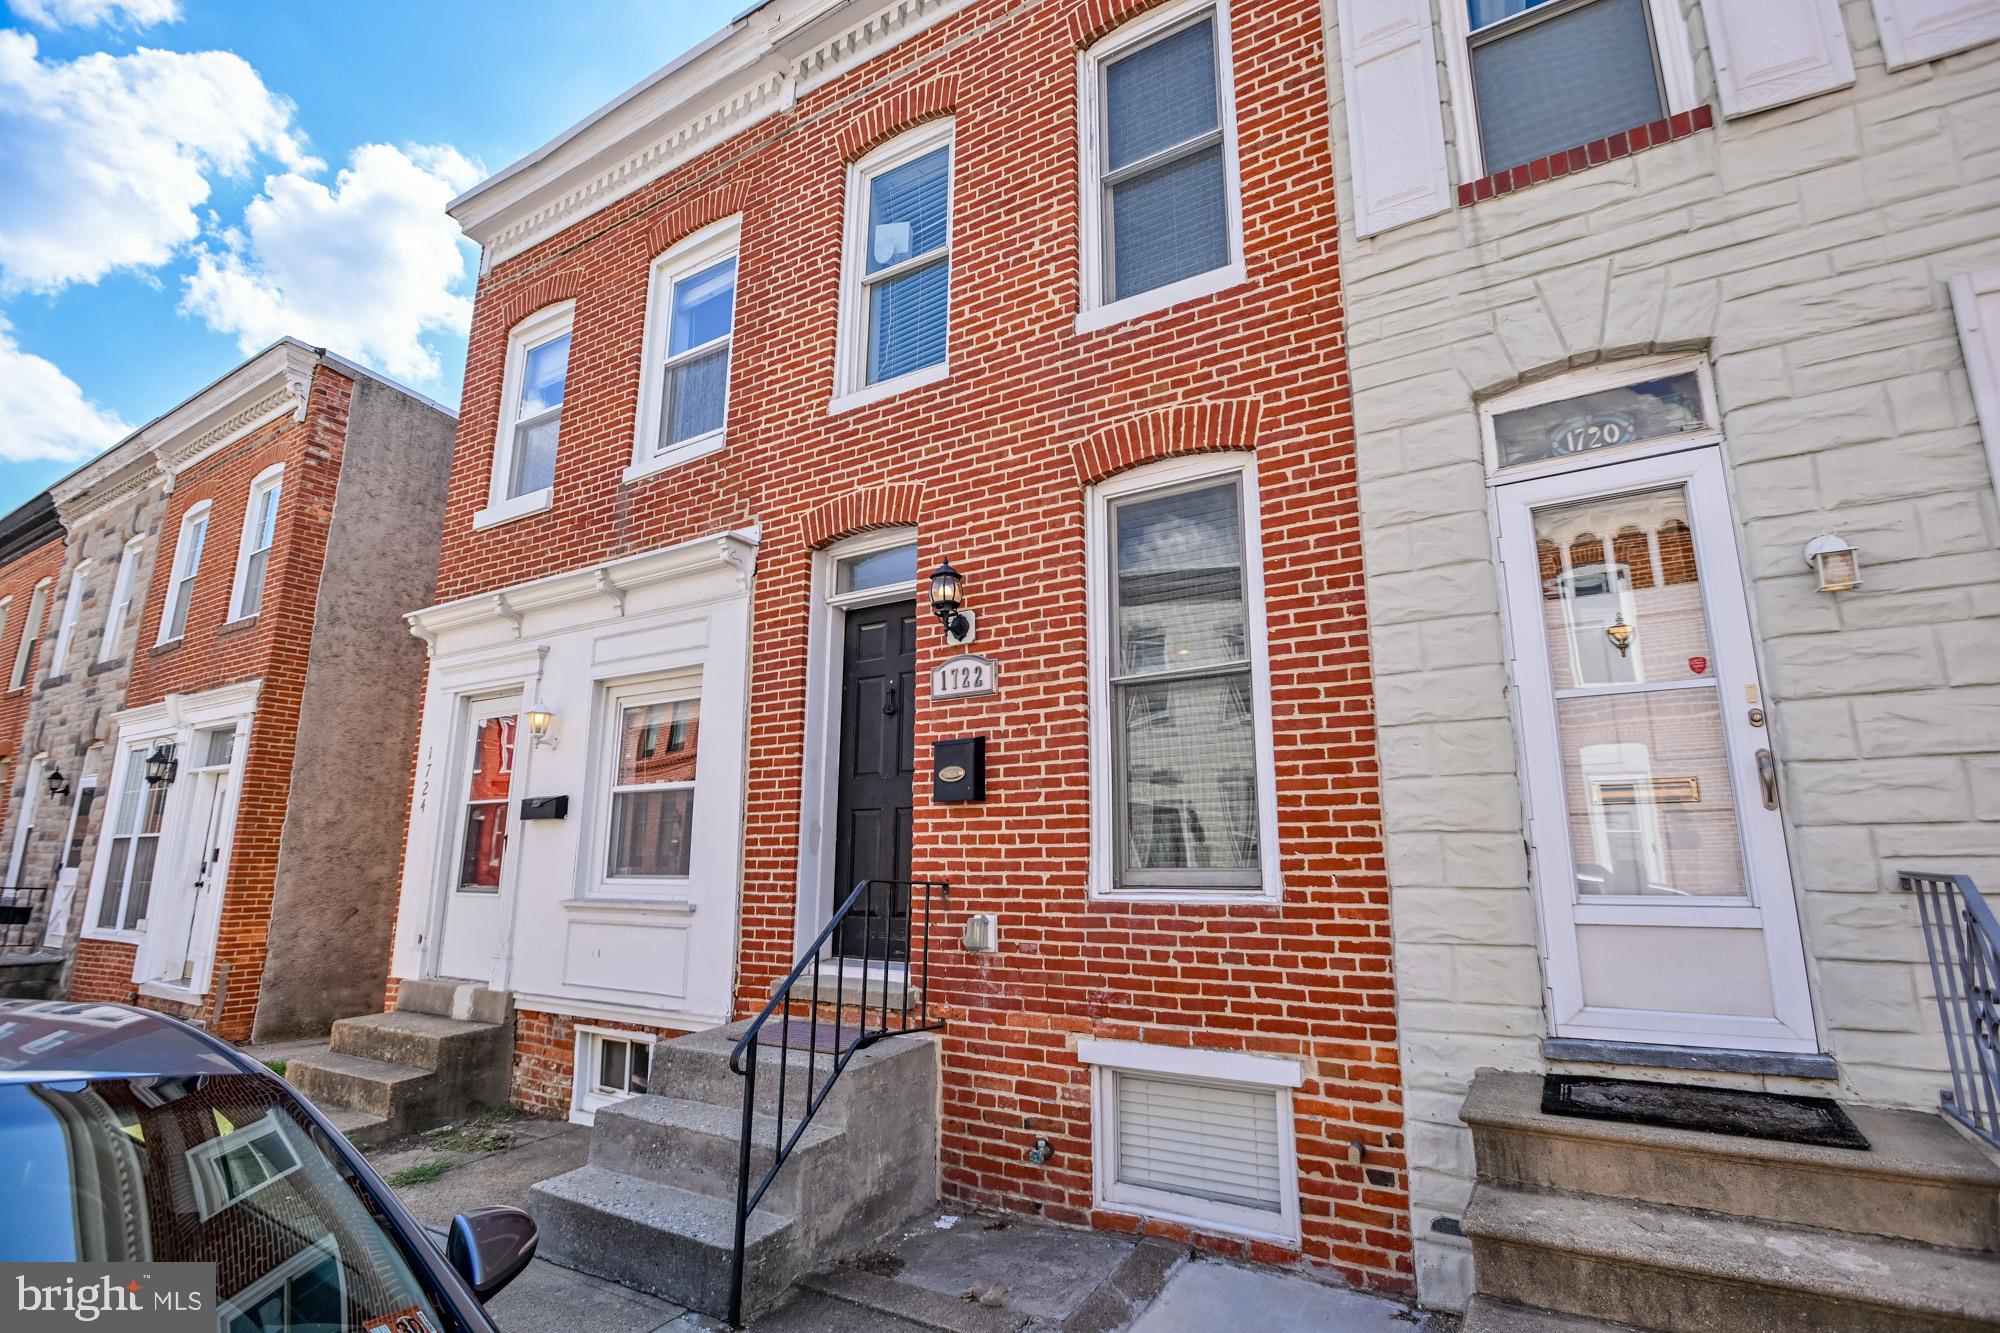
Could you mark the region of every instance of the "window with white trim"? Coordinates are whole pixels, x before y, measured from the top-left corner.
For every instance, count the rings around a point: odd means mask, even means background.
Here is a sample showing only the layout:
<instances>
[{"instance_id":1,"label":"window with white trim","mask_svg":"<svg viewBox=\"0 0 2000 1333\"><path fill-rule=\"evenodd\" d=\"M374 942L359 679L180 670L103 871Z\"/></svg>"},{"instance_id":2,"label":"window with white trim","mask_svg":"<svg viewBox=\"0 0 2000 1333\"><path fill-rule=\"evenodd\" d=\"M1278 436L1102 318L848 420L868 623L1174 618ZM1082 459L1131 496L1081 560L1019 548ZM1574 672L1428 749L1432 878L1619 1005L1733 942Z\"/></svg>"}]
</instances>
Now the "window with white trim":
<instances>
[{"instance_id":1,"label":"window with white trim","mask_svg":"<svg viewBox=\"0 0 2000 1333\"><path fill-rule=\"evenodd\" d=\"M128 747L115 805L108 824L108 852L95 922L97 931L123 933L138 931L147 915L169 787L146 782L146 757L155 742L148 741Z\"/></svg>"},{"instance_id":2,"label":"window with white trim","mask_svg":"<svg viewBox=\"0 0 2000 1333\"><path fill-rule=\"evenodd\" d=\"M300 1168L300 1154L289 1139L293 1131L279 1112L273 1111L253 1123L193 1145L186 1152L198 1216L206 1221Z\"/></svg>"},{"instance_id":3,"label":"window with white trim","mask_svg":"<svg viewBox=\"0 0 2000 1333\"><path fill-rule=\"evenodd\" d=\"M9 688L18 690L25 685L30 668L36 641L40 633L51 581L45 578L37 582L32 591L21 638L16 651L11 671Z\"/></svg>"},{"instance_id":4,"label":"window with white trim","mask_svg":"<svg viewBox=\"0 0 2000 1333\"><path fill-rule=\"evenodd\" d=\"M210 519L211 503L204 501L189 510L180 525L158 642L165 643L180 639L185 633L193 589L204 550Z\"/></svg>"},{"instance_id":5,"label":"window with white trim","mask_svg":"<svg viewBox=\"0 0 2000 1333\"><path fill-rule=\"evenodd\" d=\"M1206 1L1156 9L1084 52L1081 77L1084 137L1084 310L1102 309L1104 323L1212 291L1242 277L1242 242L1227 7Z\"/></svg>"},{"instance_id":6,"label":"window with white trim","mask_svg":"<svg viewBox=\"0 0 2000 1333\"><path fill-rule=\"evenodd\" d=\"M28 764L7 865L6 885L20 885L26 854L33 834L44 784L47 765L47 754L34 755Z\"/></svg>"},{"instance_id":7,"label":"window with white trim","mask_svg":"<svg viewBox=\"0 0 2000 1333\"><path fill-rule=\"evenodd\" d=\"M841 345L837 370L837 397L865 401L942 377L947 368L949 312L953 121L943 120L913 129L860 160L850 169Z\"/></svg>"},{"instance_id":8,"label":"window with white trim","mask_svg":"<svg viewBox=\"0 0 2000 1333\"><path fill-rule=\"evenodd\" d=\"M578 1028L572 1100L574 1117L588 1122L597 1110L616 1102L647 1093L653 1042L651 1034L606 1029Z\"/></svg>"},{"instance_id":9,"label":"window with white trim","mask_svg":"<svg viewBox=\"0 0 2000 1333\"><path fill-rule=\"evenodd\" d=\"M71 574L46 675L50 680L62 675L74 637L86 589L86 582L91 562L87 559L79 562Z\"/></svg>"},{"instance_id":10,"label":"window with white trim","mask_svg":"<svg viewBox=\"0 0 2000 1333\"><path fill-rule=\"evenodd\" d=\"M605 778L607 794L602 875L612 892L643 891L648 882L685 880L690 870L694 829L693 818L700 725L700 702L697 684L651 684L614 688L607 693L610 729Z\"/></svg>"},{"instance_id":11,"label":"window with white trim","mask_svg":"<svg viewBox=\"0 0 2000 1333\"><path fill-rule=\"evenodd\" d=\"M126 543L122 551L113 586L110 606L101 638L98 659L100 663L111 661L118 657L125 628L129 624L137 564L143 550L144 538L136 535Z\"/></svg>"},{"instance_id":12,"label":"window with white trim","mask_svg":"<svg viewBox=\"0 0 2000 1333\"><path fill-rule=\"evenodd\" d=\"M1217 1231L1289 1240L1299 1235L1298 1173L1290 1098L1304 1076L1298 1060L1086 1038L1079 1046L1079 1058L1093 1066L1093 1168L1095 1201L1104 1208L1192 1224Z\"/></svg>"},{"instance_id":13,"label":"window with white trim","mask_svg":"<svg viewBox=\"0 0 2000 1333\"><path fill-rule=\"evenodd\" d=\"M1147 468L1113 479L1097 489L1091 550L1095 596L1093 713L1097 720L1093 785L1099 888L1106 893L1268 895L1276 892L1268 700L1252 477L1247 455L1220 455Z\"/></svg>"},{"instance_id":14,"label":"window with white trim","mask_svg":"<svg viewBox=\"0 0 2000 1333\"><path fill-rule=\"evenodd\" d=\"M13 603L13 596L0 598L0 642L4 642L5 632L12 617Z\"/></svg>"},{"instance_id":15,"label":"window with white trim","mask_svg":"<svg viewBox=\"0 0 2000 1333\"><path fill-rule=\"evenodd\" d=\"M1466 0L1469 22L1469 63L1485 171L1497 172L1651 123L1666 116L1666 98L1646 0Z\"/></svg>"},{"instance_id":16,"label":"window with white trim","mask_svg":"<svg viewBox=\"0 0 2000 1333\"><path fill-rule=\"evenodd\" d=\"M545 508L552 494L566 386L575 302L563 302L535 314L516 326L509 338L488 508L474 520L477 527Z\"/></svg>"},{"instance_id":17,"label":"window with white trim","mask_svg":"<svg viewBox=\"0 0 2000 1333\"><path fill-rule=\"evenodd\" d=\"M643 380L634 471L643 471L692 458L721 446L725 429L738 264L739 223L732 219L698 231L660 256L653 264L647 321L647 372Z\"/></svg>"},{"instance_id":18,"label":"window with white trim","mask_svg":"<svg viewBox=\"0 0 2000 1333\"><path fill-rule=\"evenodd\" d=\"M230 620L257 616L261 610L268 564L274 539L282 493L283 465L279 464L260 474L252 483L246 508L235 575Z\"/></svg>"}]
</instances>

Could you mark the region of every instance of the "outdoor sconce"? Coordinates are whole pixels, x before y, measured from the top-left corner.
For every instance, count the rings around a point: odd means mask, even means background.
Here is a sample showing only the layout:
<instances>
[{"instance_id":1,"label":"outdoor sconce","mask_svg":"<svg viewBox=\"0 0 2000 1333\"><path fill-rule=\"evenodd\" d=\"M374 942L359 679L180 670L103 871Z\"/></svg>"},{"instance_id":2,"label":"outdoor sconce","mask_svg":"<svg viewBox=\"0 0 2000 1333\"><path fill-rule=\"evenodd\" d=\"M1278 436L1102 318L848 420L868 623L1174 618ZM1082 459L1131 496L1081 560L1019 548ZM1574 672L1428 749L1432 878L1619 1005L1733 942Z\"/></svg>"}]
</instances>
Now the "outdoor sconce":
<instances>
[{"instance_id":1,"label":"outdoor sconce","mask_svg":"<svg viewBox=\"0 0 2000 1333\"><path fill-rule=\"evenodd\" d=\"M68 780L59 768L51 768L46 777L46 785L51 796L59 799L68 795L71 790Z\"/></svg>"},{"instance_id":2,"label":"outdoor sconce","mask_svg":"<svg viewBox=\"0 0 2000 1333\"><path fill-rule=\"evenodd\" d=\"M1804 549L1805 563L1815 570L1818 580L1818 590L1822 592L1837 592L1851 590L1861 585L1857 548L1844 538L1829 531L1811 541Z\"/></svg>"},{"instance_id":3,"label":"outdoor sconce","mask_svg":"<svg viewBox=\"0 0 2000 1333\"><path fill-rule=\"evenodd\" d=\"M1628 654L1633 632L1620 613L1615 617L1614 621L1605 631L1606 636L1622 658Z\"/></svg>"},{"instance_id":4,"label":"outdoor sconce","mask_svg":"<svg viewBox=\"0 0 2000 1333\"><path fill-rule=\"evenodd\" d=\"M147 784L152 787L168 786L176 779L178 764L175 748L163 740L147 756L145 762L145 776Z\"/></svg>"},{"instance_id":5,"label":"outdoor sconce","mask_svg":"<svg viewBox=\"0 0 2000 1333\"><path fill-rule=\"evenodd\" d=\"M963 609L964 593L964 578L946 559L931 576L929 590L931 608L941 622L947 639L954 644L964 644L971 641L974 631L974 617Z\"/></svg>"},{"instance_id":6,"label":"outdoor sconce","mask_svg":"<svg viewBox=\"0 0 2000 1333\"><path fill-rule=\"evenodd\" d=\"M538 695L527 711L526 717L531 742L535 745L553 744L552 733L554 714L541 700Z\"/></svg>"}]
</instances>

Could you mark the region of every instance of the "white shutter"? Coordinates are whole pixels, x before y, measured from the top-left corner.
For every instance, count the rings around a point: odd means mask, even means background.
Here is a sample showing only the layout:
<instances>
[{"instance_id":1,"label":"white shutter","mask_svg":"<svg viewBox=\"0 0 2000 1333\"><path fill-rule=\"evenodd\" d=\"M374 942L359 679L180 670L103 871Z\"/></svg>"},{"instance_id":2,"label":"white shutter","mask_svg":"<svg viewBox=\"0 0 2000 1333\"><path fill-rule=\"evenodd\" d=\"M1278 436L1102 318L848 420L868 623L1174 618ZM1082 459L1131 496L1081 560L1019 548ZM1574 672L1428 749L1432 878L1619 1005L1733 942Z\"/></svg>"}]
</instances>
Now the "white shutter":
<instances>
[{"instance_id":1,"label":"white shutter","mask_svg":"<svg viewBox=\"0 0 2000 1333\"><path fill-rule=\"evenodd\" d=\"M1447 210L1451 202L1444 143L1436 50L1429 0L1338 0L1341 54L1358 233L1364 237Z\"/></svg>"},{"instance_id":2,"label":"white shutter","mask_svg":"<svg viewBox=\"0 0 2000 1333\"><path fill-rule=\"evenodd\" d=\"M1278 1213L1284 1204L1277 1093L1269 1088L1187 1082L1128 1072L1115 1073L1116 1179L1125 1184Z\"/></svg>"},{"instance_id":3,"label":"white shutter","mask_svg":"<svg viewBox=\"0 0 2000 1333\"><path fill-rule=\"evenodd\" d=\"M1854 68L1837 0L1705 0L1703 11L1713 51L1724 115L1738 116L1799 100L1854 82Z\"/></svg>"},{"instance_id":4,"label":"white shutter","mask_svg":"<svg viewBox=\"0 0 2000 1333\"><path fill-rule=\"evenodd\" d=\"M1873 0L1888 69L1892 70L1927 61L1992 40L2000 37L2000 0Z\"/></svg>"},{"instance_id":5,"label":"white shutter","mask_svg":"<svg viewBox=\"0 0 2000 1333\"><path fill-rule=\"evenodd\" d=\"M1949 282L1966 365L1994 485L2000 492L2000 267L1959 275Z\"/></svg>"}]
</instances>

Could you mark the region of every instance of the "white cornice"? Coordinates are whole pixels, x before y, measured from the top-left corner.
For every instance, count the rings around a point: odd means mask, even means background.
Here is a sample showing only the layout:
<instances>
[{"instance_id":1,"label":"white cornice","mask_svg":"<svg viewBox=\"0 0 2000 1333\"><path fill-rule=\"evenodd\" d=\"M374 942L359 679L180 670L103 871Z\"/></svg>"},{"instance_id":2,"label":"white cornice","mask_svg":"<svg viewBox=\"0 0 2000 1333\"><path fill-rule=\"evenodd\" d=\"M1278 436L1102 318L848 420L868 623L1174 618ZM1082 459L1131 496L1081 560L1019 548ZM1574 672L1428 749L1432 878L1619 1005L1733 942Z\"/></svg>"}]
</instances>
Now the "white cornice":
<instances>
[{"instance_id":1,"label":"white cornice","mask_svg":"<svg viewBox=\"0 0 2000 1333\"><path fill-rule=\"evenodd\" d=\"M643 187L692 158L792 105L798 96L825 84L967 4L971 0L898 0L870 5L857 0L771 0L714 36L561 136L453 201L449 208L468 236L482 247L483 267L506 258Z\"/></svg>"}]
</instances>

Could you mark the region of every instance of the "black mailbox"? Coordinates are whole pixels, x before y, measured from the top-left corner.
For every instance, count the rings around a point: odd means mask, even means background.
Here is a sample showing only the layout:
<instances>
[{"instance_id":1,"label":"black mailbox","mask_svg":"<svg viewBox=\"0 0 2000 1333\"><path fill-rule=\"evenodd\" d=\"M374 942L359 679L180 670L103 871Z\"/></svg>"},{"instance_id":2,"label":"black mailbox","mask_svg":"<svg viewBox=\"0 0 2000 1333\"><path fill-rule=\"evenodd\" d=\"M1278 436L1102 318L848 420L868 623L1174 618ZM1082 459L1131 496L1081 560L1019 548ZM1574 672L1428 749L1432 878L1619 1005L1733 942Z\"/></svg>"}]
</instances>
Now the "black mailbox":
<instances>
[{"instance_id":1,"label":"black mailbox","mask_svg":"<svg viewBox=\"0 0 2000 1333\"><path fill-rule=\"evenodd\" d=\"M568 811L569 799L567 794L536 798L522 798L520 816L523 821L565 819Z\"/></svg>"},{"instance_id":2,"label":"black mailbox","mask_svg":"<svg viewBox=\"0 0 2000 1333\"><path fill-rule=\"evenodd\" d=\"M933 799L940 803L984 801L985 755L985 738L981 736L933 742Z\"/></svg>"}]
</instances>

